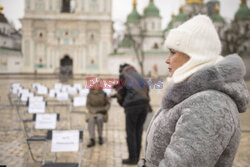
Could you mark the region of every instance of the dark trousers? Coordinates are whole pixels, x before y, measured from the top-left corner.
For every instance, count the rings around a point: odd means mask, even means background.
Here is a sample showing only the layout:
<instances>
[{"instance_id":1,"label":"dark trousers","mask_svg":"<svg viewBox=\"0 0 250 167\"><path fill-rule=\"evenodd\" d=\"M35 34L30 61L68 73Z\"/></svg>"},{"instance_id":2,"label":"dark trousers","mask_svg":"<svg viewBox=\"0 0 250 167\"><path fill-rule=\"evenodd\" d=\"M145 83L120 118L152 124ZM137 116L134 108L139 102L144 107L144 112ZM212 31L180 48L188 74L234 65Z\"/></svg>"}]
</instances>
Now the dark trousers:
<instances>
[{"instance_id":1,"label":"dark trousers","mask_svg":"<svg viewBox=\"0 0 250 167\"><path fill-rule=\"evenodd\" d=\"M143 129L143 125L145 121L147 114L147 110L148 106L144 105L145 106L138 106L127 108L125 108L126 118L126 127L127 139L127 143L129 155L129 159L134 160L138 160L140 155L141 147L141 142Z\"/></svg>"}]
</instances>

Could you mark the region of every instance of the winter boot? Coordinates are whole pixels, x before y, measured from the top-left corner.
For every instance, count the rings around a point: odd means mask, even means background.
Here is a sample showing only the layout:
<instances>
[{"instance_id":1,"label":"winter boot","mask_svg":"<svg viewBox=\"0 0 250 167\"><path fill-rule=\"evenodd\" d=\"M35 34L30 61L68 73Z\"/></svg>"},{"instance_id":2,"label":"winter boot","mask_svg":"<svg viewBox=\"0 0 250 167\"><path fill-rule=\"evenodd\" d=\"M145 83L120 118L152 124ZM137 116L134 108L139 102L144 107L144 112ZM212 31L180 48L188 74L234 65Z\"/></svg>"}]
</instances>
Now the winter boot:
<instances>
[{"instance_id":1,"label":"winter boot","mask_svg":"<svg viewBox=\"0 0 250 167\"><path fill-rule=\"evenodd\" d=\"M103 143L103 138L101 137L99 137L99 141L98 141L101 146Z\"/></svg>"},{"instance_id":2,"label":"winter boot","mask_svg":"<svg viewBox=\"0 0 250 167\"><path fill-rule=\"evenodd\" d=\"M136 165L138 162L138 160L132 159L131 159L127 158L129 159L124 159L122 160L122 164L132 165Z\"/></svg>"},{"instance_id":3,"label":"winter boot","mask_svg":"<svg viewBox=\"0 0 250 167\"><path fill-rule=\"evenodd\" d=\"M90 139L89 143L88 143L87 147L91 147L95 146L95 140L94 139Z\"/></svg>"}]
</instances>

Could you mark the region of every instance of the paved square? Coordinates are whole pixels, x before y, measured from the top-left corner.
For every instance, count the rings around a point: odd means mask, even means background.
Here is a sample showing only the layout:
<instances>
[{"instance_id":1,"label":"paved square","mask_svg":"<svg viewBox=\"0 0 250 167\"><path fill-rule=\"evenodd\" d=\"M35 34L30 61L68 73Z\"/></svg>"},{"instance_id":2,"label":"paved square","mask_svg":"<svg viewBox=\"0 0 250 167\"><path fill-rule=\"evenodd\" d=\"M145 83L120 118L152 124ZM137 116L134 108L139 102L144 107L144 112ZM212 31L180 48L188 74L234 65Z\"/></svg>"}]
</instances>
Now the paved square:
<instances>
[{"instance_id":1,"label":"paved square","mask_svg":"<svg viewBox=\"0 0 250 167\"><path fill-rule=\"evenodd\" d=\"M45 77L35 78L32 76L11 76L5 75L0 77L0 113L1 117L0 124L0 165L6 165L9 167L23 167L28 148L26 144L26 136L23 130L22 124L18 116L16 107L10 106L8 99L9 87L11 83L19 82L26 88L31 88L31 83L41 83L51 88L58 80L52 77L47 76ZM87 130L84 134L82 160L82 167L122 167L121 160L128 157L126 142L125 125L125 119L123 109L117 104L115 99L113 99L111 108L109 112L109 119L108 123L105 123L103 133L104 139L104 143L101 147L98 143L95 147L91 148L86 147L89 138ZM234 163L234 167L248 167L250 163L250 105L247 112L240 115L243 130L240 145ZM57 129L69 129L69 124L68 109L65 107L59 107L53 108L49 103L48 108L48 112L55 112L60 113L61 120L57 125ZM72 126L71 129L81 129L86 130L85 114L73 113L70 116ZM151 98L151 103L155 113L159 106L163 90L151 90L150 94ZM78 153L57 153L57 160L60 162L78 162ZM43 143L31 144L32 151L36 159L42 158L43 153ZM27 112L27 107L20 107L19 111L21 119L28 118L32 118ZM38 167L42 164L34 162L29 155L27 166L32 167ZM84 79L78 78L70 82L70 84L77 83L85 84L86 82ZM49 146L47 157L48 161L53 160L53 154L49 153L50 145ZM27 123L25 127L30 133L32 125L31 123ZM44 134L44 131L37 131L33 130L32 134ZM147 126L153 114L149 114L145 126ZM143 139L143 145L144 147L145 135L146 132L144 130ZM246 83L250 91L250 82ZM142 157L143 155L143 149L142 151Z\"/></svg>"}]
</instances>

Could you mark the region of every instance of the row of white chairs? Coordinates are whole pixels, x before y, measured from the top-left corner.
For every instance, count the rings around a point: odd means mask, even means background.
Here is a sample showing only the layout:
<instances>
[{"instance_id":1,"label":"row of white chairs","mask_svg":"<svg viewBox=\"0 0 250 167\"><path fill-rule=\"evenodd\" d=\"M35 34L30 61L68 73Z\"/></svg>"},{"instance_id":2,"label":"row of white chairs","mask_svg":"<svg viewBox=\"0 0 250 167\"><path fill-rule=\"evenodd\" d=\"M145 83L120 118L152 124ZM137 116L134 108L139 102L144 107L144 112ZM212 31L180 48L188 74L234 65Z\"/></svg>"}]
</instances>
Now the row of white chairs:
<instances>
[{"instance_id":1,"label":"row of white chairs","mask_svg":"<svg viewBox=\"0 0 250 167\"><path fill-rule=\"evenodd\" d=\"M81 84L74 84L74 86L59 84L55 84L53 89L49 89L49 88L39 83L36 83L32 84L32 87L34 91L31 91L28 89L23 88L21 84L19 83L15 83L11 85L11 92L19 97L22 102L26 102L30 99L34 97L34 93L39 96L46 96L50 98L54 98L58 101L65 101L69 100L70 95L71 97L78 96L79 98L74 101L79 101L78 99L83 99L84 102L85 100L84 96L86 98L89 92L89 89L85 88L83 90ZM112 90L113 89L104 89L104 91L107 95L108 96L111 94Z\"/></svg>"},{"instance_id":2,"label":"row of white chairs","mask_svg":"<svg viewBox=\"0 0 250 167\"><path fill-rule=\"evenodd\" d=\"M22 120L25 124L31 122L33 127L27 136L27 141L29 150L26 155L25 162L24 166L27 166L28 158L30 153L34 161L33 153L31 150L30 144L33 142L43 142L44 145L43 150L43 155L41 160L38 161L42 163L42 167L80 167L81 165L82 146L83 140L83 130L57 130L57 123L60 119L60 113L46 113L47 102L46 101L46 96L49 89L45 86L40 84L32 84L33 92L28 89L24 89L21 84L16 83L11 85L11 93L17 96L19 100L18 102L26 102L26 105L28 113L33 115L31 119ZM56 154L61 152L79 152L79 161L76 163L60 163L56 162ZM67 105L72 105L75 107L82 106L86 106L86 96L80 96L78 97L73 97L71 101L74 102ZM47 154L48 146L51 146L50 151L54 154L54 158L53 162L47 162ZM37 136L32 135L33 130L38 130L47 131L47 135L43 135ZM63 98L60 94L61 93L67 94L67 92L60 92L58 91L55 96ZM69 100L66 98L64 96L64 100ZM58 100L59 102L64 101L62 100ZM24 129L26 134L28 132ZM59 87L55 85L55 87ZM50 145L47 143L51 143Z\"/></svg>"}]
</instances>

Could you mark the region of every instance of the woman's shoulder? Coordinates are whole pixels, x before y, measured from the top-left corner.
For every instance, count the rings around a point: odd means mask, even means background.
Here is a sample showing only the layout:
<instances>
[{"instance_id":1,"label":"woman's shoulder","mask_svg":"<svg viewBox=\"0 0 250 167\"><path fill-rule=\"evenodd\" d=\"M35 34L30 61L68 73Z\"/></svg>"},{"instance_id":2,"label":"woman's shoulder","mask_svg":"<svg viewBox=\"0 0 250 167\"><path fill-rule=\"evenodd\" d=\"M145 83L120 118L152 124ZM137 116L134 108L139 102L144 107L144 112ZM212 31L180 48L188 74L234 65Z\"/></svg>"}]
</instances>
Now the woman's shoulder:
<instances>
[{"instance_id":1,"label":"woman's shoulder","mask_svg":"<svg viewBox=\"0 0 250 167\"><path fill-rule=\"evenodd\" d=\"M201 91L194 94L183 101L183 102L195 104L201 104L203 103L207 105L218 104L222 105L225 104L229 103L233 103L235 104L231 97L225 93L221 92L221 91L209 89L210 90Z\"/></svg>"},{"instance_id":2,"label":"woman's shoulder","mask_svg":"<svg viewBox=\"0 0 250 167\"><path fill-rule=\"evenodd\" d=\"M191 112L209 115L226 115L230 115L235 118L238 117L238 109L236 104L231 97L221 91L213 90L207 90L205 91L197 92L185 100L184 100L180 106L180 107L183 111L187 111L188 110Z\"/></svg>"}]
</instances>

